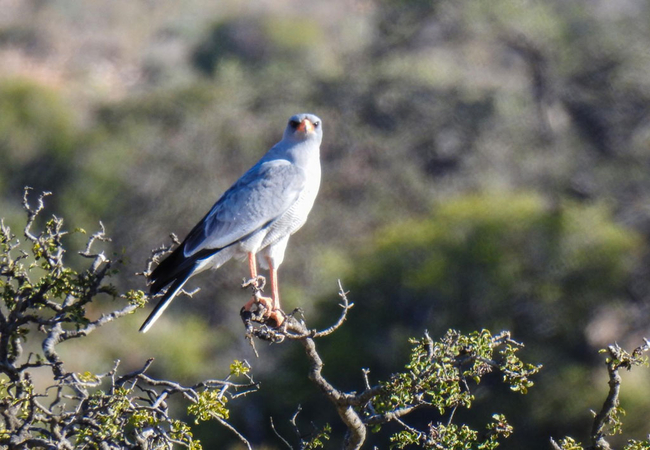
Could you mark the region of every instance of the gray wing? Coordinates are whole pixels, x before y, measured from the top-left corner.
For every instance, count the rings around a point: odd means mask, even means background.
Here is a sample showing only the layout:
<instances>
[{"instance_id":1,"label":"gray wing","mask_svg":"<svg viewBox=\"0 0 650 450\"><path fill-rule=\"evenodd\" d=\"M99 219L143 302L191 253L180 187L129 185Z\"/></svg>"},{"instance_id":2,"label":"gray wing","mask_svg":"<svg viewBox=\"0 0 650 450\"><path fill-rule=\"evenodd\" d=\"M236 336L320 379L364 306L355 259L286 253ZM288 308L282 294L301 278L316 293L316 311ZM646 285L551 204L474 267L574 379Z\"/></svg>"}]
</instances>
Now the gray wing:
<instances>
[{"instance_id":1,"label":"gray wing","mask_svg":"<svg viewBox=\"0 0 650 450\"><path fill-rule=\"evenodd\" d=\"M298 198L306 183L305 171L286 160L273 160L258 163L240 178L230 189L226 191L204 218L189 234L184 244L184 255L188 257L204 249L217 249L226 247L248 236L271 223L289 209Z\"/></svg>"}]
</instances>

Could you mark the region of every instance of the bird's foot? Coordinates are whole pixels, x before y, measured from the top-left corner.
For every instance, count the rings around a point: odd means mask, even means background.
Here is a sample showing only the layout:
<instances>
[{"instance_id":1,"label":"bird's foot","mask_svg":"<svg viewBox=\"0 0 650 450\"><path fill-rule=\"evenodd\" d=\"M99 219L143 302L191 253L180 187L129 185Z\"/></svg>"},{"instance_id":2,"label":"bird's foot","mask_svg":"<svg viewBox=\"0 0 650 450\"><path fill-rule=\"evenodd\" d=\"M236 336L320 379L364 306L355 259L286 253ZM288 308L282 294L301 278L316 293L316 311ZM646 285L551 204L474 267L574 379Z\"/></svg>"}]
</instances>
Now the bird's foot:
<instances>
[{"instance_id":1,"label":"bird's foot","mask_svg":"<svg viewBox=\"0 0 650 450\"><path fill-rule=\"evenodd\" d=\"M274 328L280 328L284 322L286 317L285 313L281 310L280 309L276 309L272 311L271 312L267 320L267 323Z\"/></svg>"},{"instance_id":2,"label":"bird's foot","mask_svg":"<svg viewBox=\"0 0 650 450\"><path fill-rule=\"evenodd\" d=\"M274 328L279 328L285 320L286 315L279 309L273 309L274 303L272 298L262 296L257 293L246 303L242 309L241 314L244 315L246 314L250 320L260 323L268 324L270 326Z\"/></svg>"},{"instance_id":3,"label":"bird's foot","mask_svg":"<svg viewBox=\"0 0 650 450\"><path fill-rule=\"evenodd\" d=\"M284 329L281 325L289 323L285 319L284 313L279 310L271 310L272 299L254 296L241 310L240 315L246 328L246 335L257 355L254 344L253 337L256 337L262 340L277 343L283 342L285 338ZM255 327L254 323L261 324Z\"/></svg>"},{"instance_id":4,"label":"bird's foot","mask_svg":"<svg viewBox=\"0 0 650 450\"><path fill-rule=\"evenodd\" d=\"M259 315L266 317L268 317L273 309L273 300L268 297L264 297L260 295L256 292L256 295L253 295L251 299L244 305L243 310L251 312L254 316Z\"/></svg>"}]
</instances>

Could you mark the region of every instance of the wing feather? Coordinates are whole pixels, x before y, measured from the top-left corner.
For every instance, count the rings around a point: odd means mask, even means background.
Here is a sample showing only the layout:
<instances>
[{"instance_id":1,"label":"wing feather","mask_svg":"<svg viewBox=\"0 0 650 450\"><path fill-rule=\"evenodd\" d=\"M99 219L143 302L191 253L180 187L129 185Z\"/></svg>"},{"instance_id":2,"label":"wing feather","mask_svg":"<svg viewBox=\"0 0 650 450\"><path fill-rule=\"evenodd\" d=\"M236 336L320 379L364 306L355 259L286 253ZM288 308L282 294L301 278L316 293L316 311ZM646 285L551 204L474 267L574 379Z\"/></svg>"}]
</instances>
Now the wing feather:
<instances>
[{"instance_id":1,"label":"wing feather","mask_svg":"<svg viewBox=\"0 0 650 450\"><path fill-rule=\"evenodd\" d=\"M271 223L289 209L298 198L306 183L306 175L304 170L282 158L268 161L261 161L250 169L228 190L222 196L203 219L189 234L184 244L184 255L188 257L202 250L224 248L250 235Z\"/></svg>"}]
</instances>

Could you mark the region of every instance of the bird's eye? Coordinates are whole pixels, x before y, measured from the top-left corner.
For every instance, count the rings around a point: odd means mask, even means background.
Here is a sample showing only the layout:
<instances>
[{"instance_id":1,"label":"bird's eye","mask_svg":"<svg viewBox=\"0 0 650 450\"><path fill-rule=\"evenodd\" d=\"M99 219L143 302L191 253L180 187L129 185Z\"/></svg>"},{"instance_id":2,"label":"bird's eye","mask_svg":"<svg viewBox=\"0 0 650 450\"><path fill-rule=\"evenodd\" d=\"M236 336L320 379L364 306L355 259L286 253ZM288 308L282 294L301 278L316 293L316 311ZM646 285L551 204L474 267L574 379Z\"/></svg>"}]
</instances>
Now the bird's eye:
<instances>
[{"instance_id":1,"label":"bird's eye","mask_svg":"<svg viewBox=\"0 0 650 450\"><path fill-rule=\"evenodd\" d=\"M289 123L289 125L293 128L297 128L300 124L301 123L295 120L291 120Z\"/></svg>"},{"instance_id":2,"label":"bird's eye","mask_svg":"<svg viewBox=\"0 0 650 450\"><path fill-rule=\"evenodd\" d=\"M320 123L321 122L317 121L313 123L314 127L319 127L320 125Z\"/></svg>"}]
</instances>

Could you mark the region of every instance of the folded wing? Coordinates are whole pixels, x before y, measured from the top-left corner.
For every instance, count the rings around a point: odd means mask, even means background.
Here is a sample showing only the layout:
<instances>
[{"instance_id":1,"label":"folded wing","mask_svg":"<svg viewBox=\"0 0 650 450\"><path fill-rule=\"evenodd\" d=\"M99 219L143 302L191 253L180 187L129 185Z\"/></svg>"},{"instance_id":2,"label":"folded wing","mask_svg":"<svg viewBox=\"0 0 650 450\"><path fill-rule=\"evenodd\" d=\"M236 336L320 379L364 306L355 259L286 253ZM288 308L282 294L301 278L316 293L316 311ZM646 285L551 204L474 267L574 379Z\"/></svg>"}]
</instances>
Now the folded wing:
<instances>
[{"instance_id":1,"label":"folded wing","mask_svg":"<svg viewBox=\"0 0 650 450\"><path fill-rule=\"evenodd\" d=\"M192 230L180 246L151 273L151 293L158 292L165 286L180 277L187 277L195 270L197 263L212 256L221 250L244 240L271 224L280 217L296 202L305 186L306 178L304 170L283 159L277 160L261 161L247 172L228 190L222 196L208 213Z\"/></svg>"}]
</instances>

